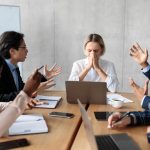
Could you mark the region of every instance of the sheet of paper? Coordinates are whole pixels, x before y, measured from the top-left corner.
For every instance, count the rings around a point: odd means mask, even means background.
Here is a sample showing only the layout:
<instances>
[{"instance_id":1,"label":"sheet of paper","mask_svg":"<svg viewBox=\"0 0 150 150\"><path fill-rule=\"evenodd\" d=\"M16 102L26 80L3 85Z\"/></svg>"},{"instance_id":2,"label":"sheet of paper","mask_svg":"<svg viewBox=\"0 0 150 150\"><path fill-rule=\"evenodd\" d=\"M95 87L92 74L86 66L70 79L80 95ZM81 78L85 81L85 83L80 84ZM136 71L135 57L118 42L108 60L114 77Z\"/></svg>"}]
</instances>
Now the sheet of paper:
<instances>
[{"instance_id":1,"label":"sheet of paper","mask_svg":"<svg viewBox=\"0 0 150 150\"><path fill-rule=\"evenodd\" d=\"M41 115L43 114L32 114L28 115L20 115L16 120L16 122L22 122L33 121L44 120L43 116Z\"/></svg>"},{"instance_id":2,"label":"sheet of paper","mask_svg":"<svg viewBox=\"0 0 150 150\"><path fill-rule=\"evenodd\" d=\"M48 96L38 95L35 99L42 101L46 101L46 104L40 104L35 106L35 107L40 108L55 108L61 99L61 97L59 96Z\"/></svg>"},{"instance_id":3,"label":"sheet of paper","mask_svg":"<svg viewBox=\"0 0 150 150\"><path fill-rule=\"evenodd\" d=\"M49 96L37 95L38 96L34 99L43 100L45 100L52 101L50 100L54 101L52 100L58 101L62 98L59 96Z\"/></svg>"},{"instance_id":4,"label":"sheet of paper","mask_svg":"<svg viewBox=\"0 0 150 150\"><path fill-rule=\"evenodd\" d=\"M113 100L114 99L120 100L124 102L125 103L129 103L134 101L131 100L126 98L119 94L109 93L107 95L108 104L110 104Z\"/></svg>"},{"instance_id":5,"label":"sheet of paper","mask_svg":"<svg viewBox=\"0 0 150 150\"><path fill-rule=\"evenodd\" d=\"M18 118L11 126L9 129L9 135L17 135L28 134L39 133L43 133L48 132L48 128L43 116L41 115L43 114L31 114L27 115L22 115L19 117Z\"/></svg>"},{"instance_id":6,"label":"sheet of paper","mask_svg":"<svg viewBox=\"0 0 150 150\"><path fill-rule=\"evenodd\" d=\"M17 135L28 134L39 133L43 133L48 132L48 128L46 124L45 120L41 120L39 121L35 121L21 122L17 122L13 123L13 124L9 129L9 135Z\"/></svg>"}]
</instances>

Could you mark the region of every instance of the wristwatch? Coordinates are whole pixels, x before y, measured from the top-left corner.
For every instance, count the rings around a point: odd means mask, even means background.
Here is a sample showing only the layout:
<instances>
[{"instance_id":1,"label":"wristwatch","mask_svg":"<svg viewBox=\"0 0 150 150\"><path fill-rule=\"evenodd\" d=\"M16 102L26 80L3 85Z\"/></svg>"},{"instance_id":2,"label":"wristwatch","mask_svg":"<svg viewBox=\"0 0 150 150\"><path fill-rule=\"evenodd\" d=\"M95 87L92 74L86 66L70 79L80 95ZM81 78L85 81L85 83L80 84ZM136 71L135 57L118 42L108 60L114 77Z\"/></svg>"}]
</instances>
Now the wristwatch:
<instances>
[{"instance_id":1,"label":"wristwatch","mask_svg":"<svg viewBox=\"0 0 150 150\"><path fill-rule=\"evenodd\" d=\"M150 133L147 133L147 138L149 144L150 142Z\"/></svg>"}]
</instances>

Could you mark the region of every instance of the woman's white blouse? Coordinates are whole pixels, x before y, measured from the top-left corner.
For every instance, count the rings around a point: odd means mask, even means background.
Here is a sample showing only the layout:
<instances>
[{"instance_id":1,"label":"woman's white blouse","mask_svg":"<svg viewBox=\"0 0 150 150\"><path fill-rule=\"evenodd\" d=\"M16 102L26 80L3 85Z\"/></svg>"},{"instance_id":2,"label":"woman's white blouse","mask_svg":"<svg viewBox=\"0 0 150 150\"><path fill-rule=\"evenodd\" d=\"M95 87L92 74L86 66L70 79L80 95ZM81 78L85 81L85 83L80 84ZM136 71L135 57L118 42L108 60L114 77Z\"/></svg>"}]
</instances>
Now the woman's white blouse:
<instances>
[{"instance_id":1,"label":"woman's white blouse","mask_svg":"<svg viewBox=\"0 0 150 150\"><path fill-rule=\"evenodd\" d=\"M118 81L117 76L114 65L113 63L106 60L99 59L99 64L100 66L107 75L107 77L105 81L107 83L107 87L110 92L116 92L116 91L118 87L119 82ZM73 63L73 65L69 79L69 80L74 81L79 81L79 75L82 71L86 67L88 63L88 59L86 58L87 59L82 59L77 61ZM93 68L91 68L83 80L84 81L89 81L102 82L101 78L100 77Z\"/></svg>"}]
</instances>

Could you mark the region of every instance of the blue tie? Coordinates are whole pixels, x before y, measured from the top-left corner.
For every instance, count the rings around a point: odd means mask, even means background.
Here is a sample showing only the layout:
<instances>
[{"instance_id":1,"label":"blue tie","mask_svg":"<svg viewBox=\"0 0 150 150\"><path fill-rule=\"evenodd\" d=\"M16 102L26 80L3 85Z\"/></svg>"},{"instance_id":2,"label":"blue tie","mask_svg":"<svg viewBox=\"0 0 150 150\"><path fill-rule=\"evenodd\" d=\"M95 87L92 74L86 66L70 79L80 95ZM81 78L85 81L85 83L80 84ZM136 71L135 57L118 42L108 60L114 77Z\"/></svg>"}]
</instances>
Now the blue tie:
<instances>
[{"instance_id":1,"label":"blue tie","mask_svg":"<svg viewBox=\"0 0 150 150\"><path fill-rule=\"evenodd\" d=\"M20 71L18 67L15 69L18 77L18 89L20 92L21 88L22 79L20 75Z\"/></svg>"}]
</instances>

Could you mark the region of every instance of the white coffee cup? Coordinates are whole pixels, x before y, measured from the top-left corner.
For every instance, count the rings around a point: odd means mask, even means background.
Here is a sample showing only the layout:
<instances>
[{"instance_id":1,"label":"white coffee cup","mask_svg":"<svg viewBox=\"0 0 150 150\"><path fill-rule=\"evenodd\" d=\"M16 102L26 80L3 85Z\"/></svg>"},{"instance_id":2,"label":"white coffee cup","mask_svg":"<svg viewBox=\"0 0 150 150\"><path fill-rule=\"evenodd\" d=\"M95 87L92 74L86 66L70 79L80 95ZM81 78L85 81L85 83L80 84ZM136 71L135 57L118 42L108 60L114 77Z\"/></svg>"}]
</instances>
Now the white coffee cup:
<instances>
[{"instance_id":1,"label":"white coffee cup","mask_svg":"<svg viewBox=\"0 0 150 150\"><path fill-rule=\"evenodd\" d=\"M120 100L114 99L113 99L111 103L112 107L117 108L121 108L122 107L124 102Z\"/></svg>"}]
</instances>

